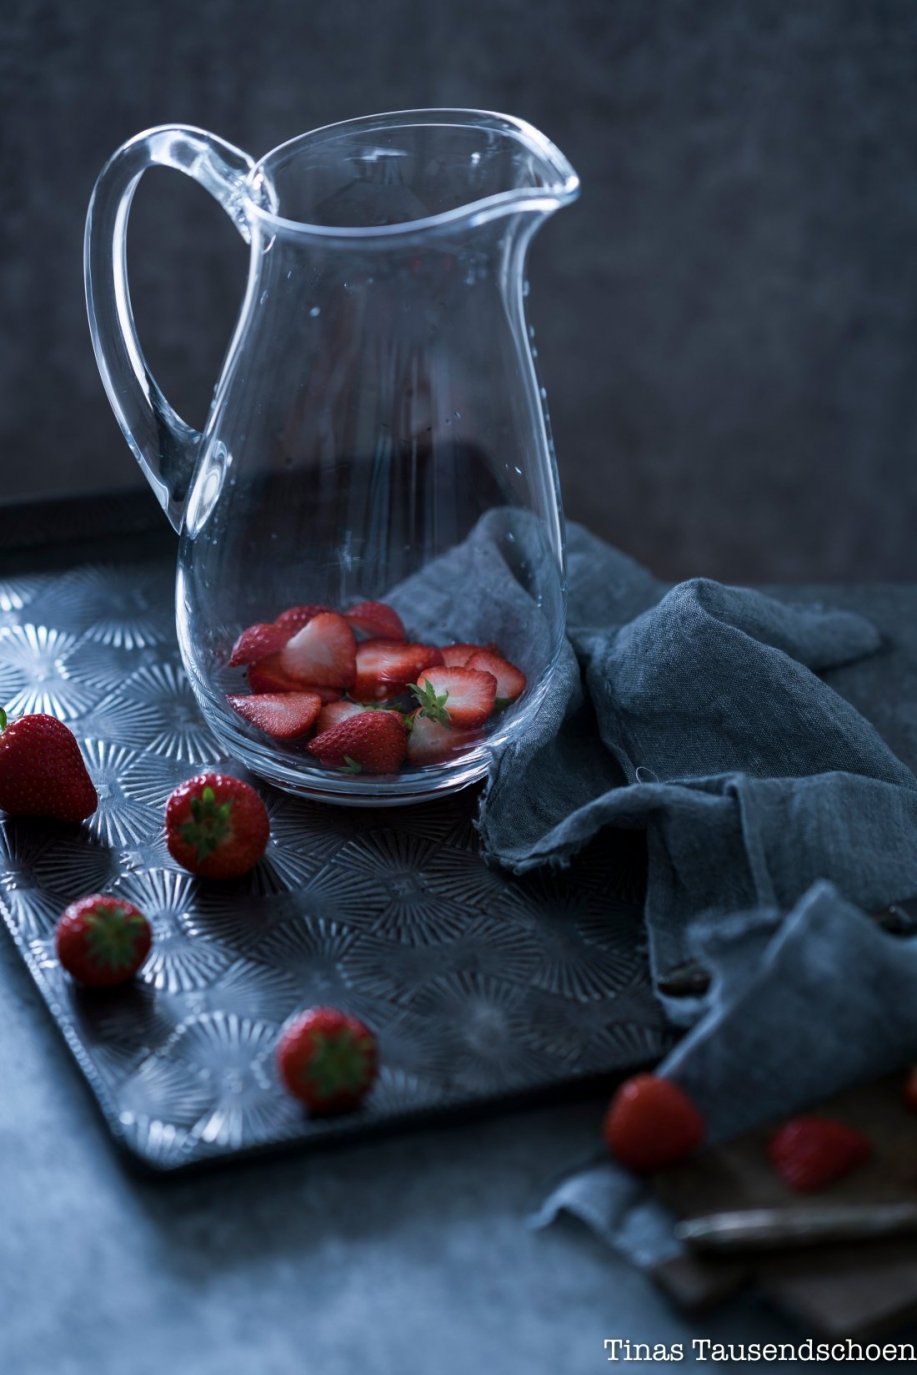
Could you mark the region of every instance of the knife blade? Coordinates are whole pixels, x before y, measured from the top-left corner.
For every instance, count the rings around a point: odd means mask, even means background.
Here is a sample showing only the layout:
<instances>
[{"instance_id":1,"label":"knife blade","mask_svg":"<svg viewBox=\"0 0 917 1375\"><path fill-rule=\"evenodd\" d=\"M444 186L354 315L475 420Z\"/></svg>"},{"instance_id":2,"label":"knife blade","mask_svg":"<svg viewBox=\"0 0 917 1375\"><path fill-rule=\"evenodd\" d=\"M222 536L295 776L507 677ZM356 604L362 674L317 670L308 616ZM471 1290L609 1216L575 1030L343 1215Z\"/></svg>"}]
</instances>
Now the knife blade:
<instances>
[{"instance_id":1,"label":"knife blade","mask_svg":"<svg viewBox=\"0 0 917 1375\"><path fill-rule=\"evenodd\" d=\"M902 1202L876 1205L814 1205L802 1207L769 1208L726 1211L683 1220L675 1226L675 1238L693 1249L720 1253L815 1245L833 1242L873 1239L917 1234L917 1203Z\"/></svg>"}]
</instances>

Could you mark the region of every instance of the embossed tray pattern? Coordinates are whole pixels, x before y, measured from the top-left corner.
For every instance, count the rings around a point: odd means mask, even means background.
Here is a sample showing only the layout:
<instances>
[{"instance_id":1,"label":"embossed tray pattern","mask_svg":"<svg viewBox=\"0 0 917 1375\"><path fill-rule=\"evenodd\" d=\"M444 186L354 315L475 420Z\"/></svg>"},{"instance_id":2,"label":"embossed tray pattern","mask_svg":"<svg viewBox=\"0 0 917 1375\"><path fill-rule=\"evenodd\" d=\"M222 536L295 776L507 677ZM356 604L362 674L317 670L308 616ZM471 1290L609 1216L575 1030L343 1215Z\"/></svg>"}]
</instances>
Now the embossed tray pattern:
<instances>
[{"instance_id":1,"label":"embossed tray pattern","mask_svg":"<svg viewBox=\"0 0 917 1375\"><path fill-rule=\"evenodd\" d=\"M483 864L472 825L475 793L408 809L350 811L303 802L262 786L273 830L266 858L246 881L204 884L175 866L161 836L162 805L175 784L207 764L240 773L204 727L181 667L172 624L173 570L167 561L152 559L17 576L0 582L0 699L11 714L45 710L67 721L77 735L99 794L99 810L82 828L6 818L0 822L0 906L6 924L120 1143L153 1168L170 1169L243 1152L357 1134L391 1122L490 1105L655 1060L670 1041L649 985L641 932L639 855L612 837L567 873L515 879ZM274 1047L285 1019L315 1002L341 1006L366 1019L380 1037L380 1080L362 1111L332 1121L313 1121L276 1081ZM68 901L95 890L124 894L148 913L155 931L152 954L132 987L100 996L76 988L58 966L53 949L53 924Z\"/></svg>"}]
</instances>

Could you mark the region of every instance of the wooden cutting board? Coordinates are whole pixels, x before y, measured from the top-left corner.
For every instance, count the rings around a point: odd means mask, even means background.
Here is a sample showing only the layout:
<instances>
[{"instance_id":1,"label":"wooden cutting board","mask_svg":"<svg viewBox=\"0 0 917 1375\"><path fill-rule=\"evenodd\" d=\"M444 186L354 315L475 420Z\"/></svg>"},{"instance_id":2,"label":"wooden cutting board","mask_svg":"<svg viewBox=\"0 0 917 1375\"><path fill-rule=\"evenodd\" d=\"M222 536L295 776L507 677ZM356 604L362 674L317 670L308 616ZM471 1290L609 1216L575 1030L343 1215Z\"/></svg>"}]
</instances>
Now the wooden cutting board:
<instances>
[{"instance_id":1,"label":"wooden cutting board","mask_svg":"<svg viewBox=\"0 0 917 1375\"><path fill-rule=\"evenodd\" d=\"M789 1249L740 1260L687 1256L658 1266L653 1277L681 1306L697 1311L710 1307L747 1282L757 1282L771 1299L794 1316L815 1336L859 1338L884 1332L917 1318L917 1242L917 1238L837 1244L815 1248ZM812 1109L861 1128L876 1145L873 1159L838 1184L817 1194L796 1194L784 1186L768 1162L766 1148L771 1129L756 1131L654 1177L655 1191L680 1219L740 1208L815 1204L819 1202L872 1203L917 1200L917 1115L907 1111L901 1100L902 1075L849 1091Z\"/></svg>"}]
</instances>

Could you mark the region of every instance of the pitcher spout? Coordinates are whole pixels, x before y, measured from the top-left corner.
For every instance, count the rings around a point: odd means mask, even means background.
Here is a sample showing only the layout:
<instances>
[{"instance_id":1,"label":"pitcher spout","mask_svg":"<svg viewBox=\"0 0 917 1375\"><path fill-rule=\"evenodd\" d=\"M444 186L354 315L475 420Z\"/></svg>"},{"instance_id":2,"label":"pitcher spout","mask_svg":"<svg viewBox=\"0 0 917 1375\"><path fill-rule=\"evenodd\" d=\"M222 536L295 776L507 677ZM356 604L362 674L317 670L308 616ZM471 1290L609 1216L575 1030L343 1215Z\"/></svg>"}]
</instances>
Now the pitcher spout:
<instances>
[{"instance_id":1,"label":"pitcher spout","mask_svg":"<svg viewBox=\"0 0 917 1375\"><path fill-rule=\"evenodd\" d=\"M452 109L398 111L326 126L287 142L261 159L250 174L251 215L267 232L297 234L326 241L397 240L423 230L453 230L523 211L548 214L578 197L580 180L564 154L542 132L517 117L485 111Z\"/></svg>"}]
</instances>

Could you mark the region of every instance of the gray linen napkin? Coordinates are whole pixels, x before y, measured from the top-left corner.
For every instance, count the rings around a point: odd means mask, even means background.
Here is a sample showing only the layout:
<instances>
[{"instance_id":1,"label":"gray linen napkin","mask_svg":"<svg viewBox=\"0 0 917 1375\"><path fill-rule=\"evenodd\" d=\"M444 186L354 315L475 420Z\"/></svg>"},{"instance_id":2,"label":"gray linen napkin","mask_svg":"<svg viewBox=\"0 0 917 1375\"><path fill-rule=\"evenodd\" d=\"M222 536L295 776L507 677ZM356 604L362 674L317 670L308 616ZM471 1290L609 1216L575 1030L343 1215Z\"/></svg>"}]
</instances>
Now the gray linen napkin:
<instances>
[{"instance_id":1,"label":"gray linen napkin","mask_svg":"<svg viewBox=\"0 0 917 1375\"><path fill-rule=\"evenodd\" d=\"M649 857L646 917L654 977L695 957L715 978L703 999L663 999L671 1019L693 1027L660 1068L690 1091L707 1118L712 1140L722 1139L917 1058L917 939L899 940L878 929L864 913L917 894L917 780L863 717L818 677L818 672L875 652L881 639L869 621L845 611L785 605L756 592L696 579L670 589L583 529L569 526L568 639L544 703L527 733L496 757L478 819L485 855L519 872L544 864L562 865L606 825L646 829ZM669 1222L632 1179L599 1160L560 1184L535 1220L544 1224L562 1208L576 1213L642 1265L672 1251ZM498 600L509 606L506 634L532 614L499 551L498 526L485 520L424 584L443 587L431 619L445 615L456 561L487 616ZM474 638L468 623L455 628L456 638Z\"/></svg>"}]
</instances>

